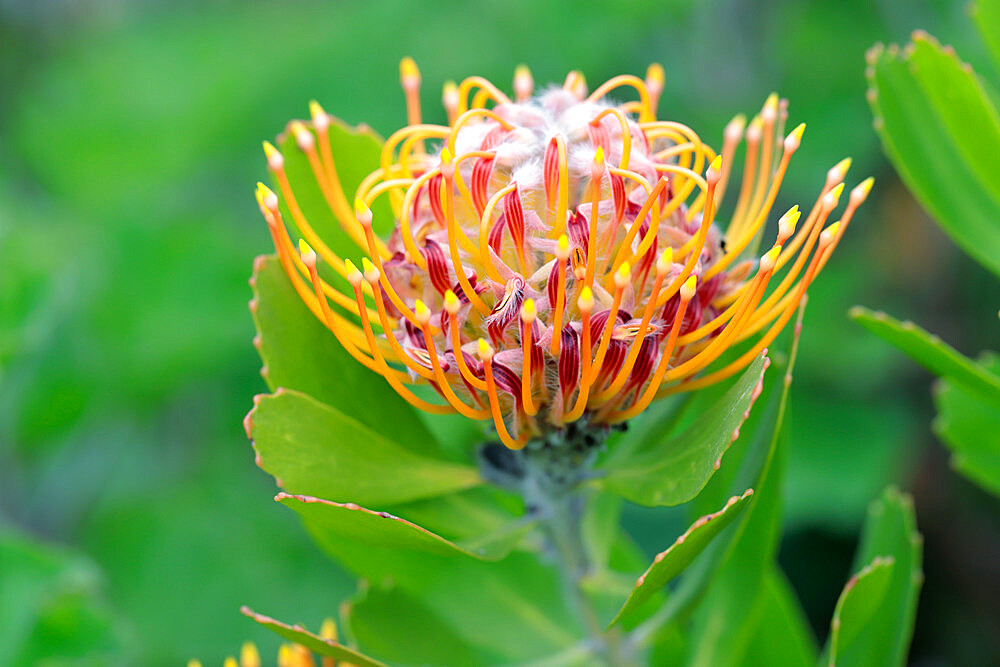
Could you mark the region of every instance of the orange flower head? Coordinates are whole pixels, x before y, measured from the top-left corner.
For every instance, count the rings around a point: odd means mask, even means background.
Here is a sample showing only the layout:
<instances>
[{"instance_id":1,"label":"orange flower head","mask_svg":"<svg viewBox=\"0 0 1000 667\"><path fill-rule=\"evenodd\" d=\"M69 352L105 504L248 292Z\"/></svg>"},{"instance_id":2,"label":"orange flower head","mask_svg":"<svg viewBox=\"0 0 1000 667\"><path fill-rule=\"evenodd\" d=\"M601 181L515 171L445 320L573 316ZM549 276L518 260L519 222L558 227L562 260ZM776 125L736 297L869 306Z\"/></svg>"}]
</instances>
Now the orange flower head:
<instances>
[{"instance_id":1,"label":"orange flower head","mask_svg":"<svg viewBox=\"0 0 1000 667\"><path fill-rule=\"evenodd\" d=\"M492 420L502 443L514 449L579 419L595 426L617 424L640 414L655 398L716 383L741 370L781 333L873 185L869 178L855 187L838 222L827 225L841 198L849 159L834 165L808 213L795 206L779 217L771 248L756 256L780 186L806 126L784 132L788 104L772 94L749 124L739 115L726 126L718 152L680 121L656 120L665 74L659 64L650 67L644 80L628 74L612 78L589 93L582 74L572 71L563 84L536 93L530 72L522 65L514 73L514 100L481 76L445 85L443 99L449 125L423 124L419 100L420 75L413 60L405 59L400 68L409 124L384 142L380 168L364 180L350 203L340 184L328 136L331 118L314 102L310 122L294 121L288 125L341 229L357 244L362 267L337 255L314 231L299 208L280 152L265 142L268 165L296 229L304 238L297 251L280 212L279 195L260 184L256 196L286 271L307 304L351 355L384 378L410 403L434 413L456 412L473 419ZM746 142L741 181L724 231L717 225L740 142ZM373 231L372 204L379 197L389 198L395 218L392 235L383 239ZM321 259L350 286L346 292L321 277L316 266ZM744 353L723 363L719 357L746 339L754 339ZM442 400L431 402L410 389L419 383L431 386ZM622 104L610 100L625 88L637 99Z\"/></svg>"}]
</instances>

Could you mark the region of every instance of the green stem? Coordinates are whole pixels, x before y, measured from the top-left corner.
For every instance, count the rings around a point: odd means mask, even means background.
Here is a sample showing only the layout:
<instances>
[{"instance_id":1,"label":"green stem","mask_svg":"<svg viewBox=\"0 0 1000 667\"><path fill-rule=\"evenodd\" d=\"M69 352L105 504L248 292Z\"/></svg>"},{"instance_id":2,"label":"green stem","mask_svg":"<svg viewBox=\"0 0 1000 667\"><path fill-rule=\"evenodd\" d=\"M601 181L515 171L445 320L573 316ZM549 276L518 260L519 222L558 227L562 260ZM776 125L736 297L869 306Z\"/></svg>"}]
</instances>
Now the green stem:
<instances>
[{"instance_id":1,"label":"green stem","mask_svg":"<svg viewBox=\"0 0 1000 667\"><path fill-rule=\"evenodd\" d=\"M547 508L548 517L543 525L548 538L558 559L567 596L581 617L593 643L612 665L619 666L629 665L632 661L623 654L622 638L618 629L605 631L591 602L583 589L582 582L589 568L581 530L583 498L579 493L568 493L561 498L552 499Z\"/></svg>"}]
</instances>

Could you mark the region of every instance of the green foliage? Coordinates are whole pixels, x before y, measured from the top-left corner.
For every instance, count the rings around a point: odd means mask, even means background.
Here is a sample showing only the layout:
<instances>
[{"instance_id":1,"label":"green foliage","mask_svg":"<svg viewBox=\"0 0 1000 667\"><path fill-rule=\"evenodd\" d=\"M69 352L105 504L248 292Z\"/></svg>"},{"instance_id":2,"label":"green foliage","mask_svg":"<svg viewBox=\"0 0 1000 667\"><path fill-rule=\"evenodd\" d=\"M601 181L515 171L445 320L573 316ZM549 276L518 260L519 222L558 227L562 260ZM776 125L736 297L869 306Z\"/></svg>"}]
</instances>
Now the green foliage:
<instances>
[{"instance_id":1,"label":"green foliage","mask_svg":"<svg viewBox=\"0 0 1000 667\"><path fill-rule=\"evenodd\" d=\"M255 341L263 363L262 374L273 392L280 387L305 393L329 406L336 406L355 420L415 452L429 453L435 450L435 441L413 410L383 379L353 360L327 329L311 314L294 289L276 257L258 257L251 280L254 297L251 303L251 312L259 334ZM381 410L371 410L370 406L379 406ZM385 419L384 414L391 414L393 419Z\"/></svg>"},{"instance_id":2,"label":"green foliage","mask_svg":"<svg viewBox=\"0 0 1000 667\"><path fill-rule=\"evenodd\" d=\"M707 585L703 601L694 613L687 662L692 665L737 665L742 663L752 639L767 622L754 614L764 602L760 600L765 577L777 567L774 562L781 529L781 489L784 476L784 463L788 446L788 401L798 348L798 334L793 332L787 365L781 375L770 379L769 395L774 403L755 434L763 446L757 456L744 452L742 463L756 473L754 498L732 539L731 548ZM804 309L803 305L799 311L796 329L801 325ZM742 482L740 474L729 484Z\"/></svg>"},{"instance_id":3,"label":"green foliage","mask_svg":"<svg viewBox=\"0 0 1000 667\"><path fill-rule=\"evenodd\" d=\"M762 354L746 370L740 378L714 405L699 414L697 420L680 434L662 431L649 437L628 436L619 441L603 467L608 473L603 485L633 502L645 505L675 505L689 501L701 490L720 465L723 455L738 435L740 426L747 417L769 360Z\"/></svg>"},{"instance_id":4,"label":"green foliage","mask_svg":"<svg viewBox=\"0 0 1000 667\"><path fill-rule=\"evenodd\" d=\"M853 318L872 332L898 348L933 373L947 379L1000 409L1000 377L962 355L933 335L928 333L912 322L900 322L881 312L872 312L857 306L850 313Z\"/></svg>"},{"instance_id":5,"label":"green foliage","mask_svg":"<svg viewBox=\"0 0 1000 667\"><path fill-rule=\"evenodd\" d=\"M72 660L87 664L105 663L119 658L123 648L119 630L102 595L102 578L93 564L84 557L30 540L0 526L0 654L4 662L12 667L59 663Z\"/></svg>"},{"instance_id":6,"label":"green foliage","mask_svg":"<svg viewBox=\"0 0 1000 667\"><path fill-rule=\"evenodd\" d=\"M700 518L666 550L657 555L653 562L639 578L634 588L611 623L612 626L642 606L659 589L666 585L686 568L708 545L716 536L736 518L749 502L754 491L748 489L743 495L732 497L720 511Z\"/></svg>"},{"instance_id":7,"label":"green foliage","mask_svg":"<svg viewBox=\"0 0 1000 667\"><path fill-rule=\"evenodd\" d=\"M917 32L906 49L876 47L869 55L869 95L883 147L915 195L960 247L1000 277L1000 186L995 175L1000 172L1000 116L996 99L968 64L960 62L953 48L943 47L927 33ZM995 435L1000 402L1000 374L991 369L988 360L977 364L910 322L899 323L886 315L855 308L851 313L855 320L942 378L935 399L939 412L934 431L953 450L953 467L994 493L1000 493L1000 439ZM1000 72L1000 1L982 0L973 6L973 18Z\"/></svg>"},{"instance_id":8,"label":"green foliage","mask_svg":"<svg viewBox=\"0 0 1000 667\"><path fill-rule=\"evenodd\" d=\"M264 615L255 612L247 607L241 609L243 614L271 630L280 636L290 641L304 646L314 653L339 660L349 660L351 664L361 667L385 667L385 665L335 641L323 638L310 632L300 625L291 626Z\"/></svg>"},{"instance_id":9,"label":"green foliage","mask_svg":"<svg viewBox=\"0 0 1000 667\"><path fill-rule=\"evenodd\" d=\"M495 55L518 43L540 82L560 79L570 67L581 67L591 81L691 52L698 65L670 67L663 102L712 142L732 111L749 109L772 86L790 96L792 117L809 121L811 139L797 155L781 198L801 202L818 186L831 155L850 154L863 174L882 169L866 123L856 56L872 40L910 19L941 25L956 11L935 2L878 13L856 0L846 5L777 3L754 11L752 24L763 39L746 42L747 23L719 4L655 3L592 5L569 16L558 3L512 2L403 8L389 2L298 3L294 12L253 3L215 8L181 2L167 10L126 2L113 12L44 12L42 17L15 4L1 11L6 41L2 73L10 104L3 125L0 259L0 475L5 515L87 550L109 575L109 596L142 638L128 652L130 664L168 664L196 655L213 664L242 638L267 637L233 611L241 599L280 617L313 620L345 595L347 577L321 559L283 508L266 506L274 485L250 465L252 455L232 420L259 384L244 304L247 258L268 244L247 186L265 174L258 143L314 96L340 116L367 120L388 135L401 119L399 91L392 86L398 54L412 53L425 69L424 103L429 122L441 120L434 81L480 72L502 82L512 64ZM798 467L787 481L796 525L853 521L866 487L895 474L900 443L907 443L920 415L908 394L882 391L891 403L870 399L900 376L890 357L852 337L839 303L874 285L897 286L908 278L880 275L899 265L882 257L874 225L857 226L852 255L832 263L809 295L838 307L814 309L806 343L817 351L803 361L793 441ZM482 435L471 422L418 416L359 365L329 358L345 354L314 319L293 317L284 351L315 361L285 375L276 350L264 348L268 385L300 391L403 443L414 453L466 463ZM525 511L516 500L478 486L462 492L377 508L388 510L460 544L500 532ZM649 559L631 563L636 547L628 534L608 530L592 535L594 563L609 560L632 581ZM693 516L719 508L715 487L753 431L753 415L694 504ZM540 547L529 534L510 555L530 576L504 576L510 590L545 582L525 550ZM747 653L781 665L767 629L782 637L777 620L761 628ZM478 607L480 569L468 568L470 615L501 598L500 590ZM996 33L996 2L978 5L977 22ZM386 420L354 407L394 400ZM535 642L528 624L519 626L536 656L560 642ZM580 635L579 620L556 609L551 616ZM776 589L784 579L780 572L765 577L764 590ZM562 595L546 589L529 612ZM721 85L705 85L705 71L722 73ZM670 510L655 515L676 533ZM617 527L619 514L608 511L603 525ZM727 544L732 525L707 550ZM817 482L839 494L832 505ZM560 655L587 655L572 643ZM295 297L270 303L302 308ZM611 614L629 592L620 587ZM378 55L357 62L360 49ZM294 337L311 327L318 336ZM496 629L508 619L489 617Z\"/></svg>"},{"instance_id":10,"label":"green foliage","mask_svg":"<svg viewBox=\"0 0 1000 667\"><path fill-rule=\"evenodd\" d=\"M347 540L366 546L388 548L402 552L411 551L421 551L448 556L468 556L491 560L502 558L512 549L531 525L528 521L520 525L512 524L508 530L490 535L468 544L456 544L414 524L385 512L378 512L350 504L340 504L307 496L279 493L275 499L299 513L313 534L324 533L321 541Z\"/></svg>"},{"instance_id":11,"label":"green foliage","mask_svg":"<svg viewBox=\"0 0 1000 667\"><path fill-rule=\"evenodd\" d=\"M831 639L826 652L830 665L905 665L916 612L918 594L922 581L922 539L917 531L912 500L892 487L870 506L856 558L855 569L858 573L853 581L849 581L838 603L832 623Z\"/></svg>"},{"instance_id":12,"label":"green foliage","mask_svg":"<svg viewBox=\"0 0 1000 667\"><path fill-rule=\"evenodd\" d=\"M370 587L360 593L357 599L349 603L345 614L347 629L355 640L373 653L394 664L472 665L477 664L498 664L504 660L503 654L489 651L473 644L457 632L418 599L392 587Z\"/></svg>"},{"instance_id":13,"label":"green foliage","mask_svg":"<svg viewBox=\"0 0 1000 667\"><path fill-rule=\"evenodd\" d=\"M323 404L307 395L295 391L279 389L274 395L262 397L248 417L248 431L259 457L261 467L281 481L280 485L288 491L375 505L400 503L460 491L482 482L475 468L430 458L414 453L337 409ZM335 475L330 471L344 471Z\"/></svg>"},{"instance_id":14,"label":"green foliage","mask_svg":"<svg viewBox=\"0 0 1000 667\"><path fill-rule=\"evenodd\" d=\"M971 6L971 14L984 41L990 50L996 63L1000 65L1000 2L996 0L979 0Z\"/></svg>"},{"instance_id":15,"label":"green foliage","mask_svg":"<svg viewBox=\"0 0 1000 667\"><path fill-rule=\"evenodd\" d=\"M994 493L1000 493L1000 432L997 427L1000 422L1000 375L995 353L990 353L983 362L978 363L962 355L939 339L910 322L898 322L884 313L875 313L856 306L850 313L853 318L874 333L907 354L941 379L935 399L940 413L935 423L935 431L952 450L954 467Z\"/></svg>"},{"instance_id":16,"label":"green foliage","mask_svg":"<svg viewBox=\"0 0 1000 667\"><path fill-rule=\"evenodd\" d=\"M751 614L753 634L744 656L745 664L766 667L802 667L815 665L818 651L816 642L800 604L785 575L773 564L769 571L765 572L760 591Z\"/></svg>"},{"instance_id":17,"label":"green foliage","mask_svg":"<svg viewBox=\"0 0 1000 667\"><path fill-rule=\"evenodd\" d=\"M969 67L958 60L953 50L943 48L926 33L914 33L912 44L903 49L876 47L869 54L869 95L879 134L886 152L909 187L958 245L1000 277L1000 186L994 176L1000 169L1000 116L979 80Z\"/></svg>"},{"instance_id":18,"label":"green foliage","mask_svg":"<svg viewBox=\"0 0 1000 667\"><path fill-rule=\"evenodd\" d=\"M878 611L887 591L894 563L892 558L877 557L848 581L839 598L832 618L829 645L830 665L836 665L843 655L851 652L852 644L864 631L867 624Z\"/></svg>"},{"instance_id":19,"label":"green foliage","mask_svg":"<svg viewBox=\"0 0 1000 667\"><path fill-rule=\"evenodd\" d=\"M951 464L958 470L994 493L1000 496L1000 413L992 403L943 377L935 386L934 399L939 413L933 424L936 433L952 450ZM994 353L988 353L980 363L985 369L1000 375L1000 358Z\"/></svg>"}]
</instances>

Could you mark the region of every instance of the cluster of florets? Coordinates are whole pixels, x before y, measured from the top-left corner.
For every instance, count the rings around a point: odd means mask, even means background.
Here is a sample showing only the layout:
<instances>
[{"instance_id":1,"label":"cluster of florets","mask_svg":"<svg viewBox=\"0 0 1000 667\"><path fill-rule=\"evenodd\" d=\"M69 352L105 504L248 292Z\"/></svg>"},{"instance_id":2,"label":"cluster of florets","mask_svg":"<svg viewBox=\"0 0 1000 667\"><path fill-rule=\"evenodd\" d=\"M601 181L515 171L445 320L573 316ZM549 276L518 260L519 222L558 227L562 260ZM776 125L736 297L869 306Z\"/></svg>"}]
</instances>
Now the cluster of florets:
<instances>
[{"instance_id":1,"label":"cluster of florets","mask_svg":"<svg viewBox=\"0 0 1000 667\"><path fill-rule=\"evenodd\" d=\"M518 70L513 101L486 81L475 77L444 90L449 126L422 125L419 120L412 63L404 63L403 76L411 124L385 142L382 167L358 188L353 217L347 217L326 135L331 119L314 105L312 127L296 122L290 127L340 222L366 253L360 270L328 248L304 244L294 257L276 196L264 187L257 196L290 276L312 308L357 359L382 375L410 402L433 412L456 411L475 419L492 419L503 442L512 447L586 416L589 424L613 424L632 418L658 396L714 383L744 368L784 327L872 185L870 179L856 187L841 221L823 228L838 203L849 160L831 169L818 199L801 226L797 205L780 217L775 242L759 259L753 257L791 157L801 142L803 124L782 137L787 105L772 95L749 125L739 116L728 125L718 154L691 129L677 122L654 120L663 71L654 66L645 80L618 76L588 95L581 76L572 73L564 86L531 98L530 75ZM740 195L724 234L714 224L740 141L746 136L747 149ZM269 162L302 236L318 241L295 202L280 155L268 145ZM374 234L370 207L378 196L389 197L397 221L387 241ZM316 269L317 252L353 285L353 300L323 280ZM756 343L724 365L702 374L736 343L763 330ZM640 100L615 106L604 95L621 86L633 86ZM432 403L410 390L409 385L430 384L447 404ZM776 273L784 273L778 285L768 290Z\"/></svg>"}]
</instances>

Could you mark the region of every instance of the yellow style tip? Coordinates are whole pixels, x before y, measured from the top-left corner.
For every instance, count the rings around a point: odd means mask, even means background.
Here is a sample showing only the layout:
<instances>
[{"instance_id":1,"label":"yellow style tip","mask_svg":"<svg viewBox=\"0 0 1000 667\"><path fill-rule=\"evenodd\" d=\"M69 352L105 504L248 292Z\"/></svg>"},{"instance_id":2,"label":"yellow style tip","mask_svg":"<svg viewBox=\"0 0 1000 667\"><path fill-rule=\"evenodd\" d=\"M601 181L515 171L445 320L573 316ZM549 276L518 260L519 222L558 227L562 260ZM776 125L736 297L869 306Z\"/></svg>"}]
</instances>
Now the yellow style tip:
<instances>
[{"instance_id":1,"label":"yellow style tip","mask_svg":"<svg viewBox=\"0 0 1000 667\"><path fill-rule=\"evenodd\" d=\"M418 84L420 83L420 73L416 63L411 57L407 56L401 59L399 67L401 82L404 86Z\"/></svg>"},{"instance_id":2,"label":"yellow style tip","mask_svg":"<svg viewBox=\"0 0 1000 667\"><path fill-rule=\"evenodd\" d=\"M443 147L440 157L442 164L451 164L454 158L452 153L447 147Z\"/></svg>"},{"instance_id":3,"label":"yellow style tip","mask_svg":"<svg viewBox=\"0 0 1000 667\"><path fill-rule=\"evenodd\" d=\"M293 667L295 657L290 644L281 644L279 648L277 662L279 667Z\"/></svg>"},{"instance_id":4,"label":"yellow style tip","mask_svg":"<svg viewBox=\"0 0 1000 667\"><path fill-rule=\"evenodd\" d=\"M681 287L680 292L681 299L685 301L690 301L695 294L697 287L697 276L691 275Z\"/></svg>"},{"instance_id":5,"label":"yellow style tip","mask_svg":"<svg viewBox=\"0 0 1000 667\"><path fill-rule=\"evenodd\" d=\"M706 171L706 179L711 182L717 182L721 176L722 156L718 154L712 161Z\"/></svg>"},{"instance_id":6,"label":"yellow style tip","mask_svg":"<svg viewBox=\"0 0 1000 667\"><path fill-rule=\"evenodd\" d=\"M292 121L289 125L289 129L293 135L299 148L304 151L309 151L314 147L315 141L314 136L302 122L298 121Z\"/></svg>"},{"instance_id":7,"label":"yellow style tip","mask_svg":"<svg viewBox=\"0 0 1000 667\"><path fill-rule=\"evenodd\" d=\"M852 163L852 157L846 157L837 164L835 168L842 178L846 175L849 170Z\"/></svg>"},{"instance_id":8,"label":"yellow style tip","mask_svg":"<svg viewBox=\"0 0 1000 667\"><path fill-rule=\"evenodd\" d=\"M564 89L569 91L581 100L586 95L587 87L584 75L579 70L573 70L568 74L563 87Z\"/></svg>"},{"instance_id":9,"label":"yellow style tip","mask_svg":"<svg viewBox=\"0 0 1000 667\"><path fill-rule=\"evenodd\" d=\"M416 298L414 306L414 312L417 320L420 325L424 325L428 323L432 314L430 310L422 300Z\"/></svg>"},{"instance_id":10,"label":"yellow style tip","mask_svg":"<svg viewBox=\"0 0 1000 667\"><path fill-rule=\"evenodd\" d=\"M603 167L605 162L605 157L604 150L602 146L598 146L595 152L594 157L594 165L597 166Z\"/></svg>"},{"instance_id":11,"label":"yellow style tip","mask_svg":"<svg viewBox=\"0 0 1000 667\"><path fill-rule=\"evenodd\" d=\"M275 171L281 169L283 165L283 157L279 151L268 141L263 141L262 143L264 152L270 168Z\"/></svg>"},{"instance_id":12,"label":"yellow style tip","mask_svg":"<svg viewBox=\"0 0 1000 667\"><path fill-rule=\"evenodd\" d=\"M380 277L380 273L378 269L371 261L368 257L362 257L362 267L365 278L369 283L373 284L377 283Z\"/></svg>"},{"instance_id":13,"label":"yellow style tip","mask_svg":"<svg viewBox=\"0 0 1000 667\"><path fill-rule=\"evenodd\" d=\"M319 132L324 132L329 127L330 121L330 117L316 100L312 100L309 105L310 113L314 128Z\"/></svg>"},{"instance_id":14,"label":"yellow style tip","mask_svg":"<svg viewBox=\"0 0 1000 667\"><path fill-rule=\"evenodd\" d=\"M524 100L531 96L534 89L534 80L529 68L526 65L522 64L516 67L514 72L513 85L515 96L518 100Z\"/></svg>"},{"instance_id":15,"label":"yellow style tip","mask_svg":"<svg viewBox=\"0 0 1000 667\"><path fill-rule=\"evenodd\" d=\"M787 136L784 142L784 148L786 152L793 152L800 146L802 137L806 127L806 123L801 123Z\"/></svg>"},{"instance_id":16,"label":"yellow style tip","mask_svg":"<svg viewBox=\"0 0 1000 667\"><path fill-rule=\"evenodd\" d=\"M535 320L537 316L537 312L534 300L529 298L525 300L522 306L520 314L522 321L529 324Z\"/></svg>"},{"instance_id":17,"label":"yellow style tip","mask_svg":"<svg viewBox=\"0 0 1000 667\"><path fill-rule=\"evenodd\" d=\"M791 224L793 228L801 216L801 212L797 204L796 204L787 211L779 220L779 224L785 223L786 224Z\"/></svg>"},{"instance_id":18,"label":"yellow style tip","mask_svg":"<svg viewBox=\"0 0 1000 667\"><path fill-rule=\"evenodd\" d=\"M631 274L631 267L628 261L624 261L614 275L614 281L616 288L623 289L629 282Z\"/></svg>"},{"instance_id":19,"label":"yellow style tip","mask_svg":"<svg viewBox=\"0 0 1000 667\"><path fill-rule=\"evenodd\" d=\"M455 82L450 79L443 84L442 103L446 110L450 111L456 109L459 103L458 88Z\"/></svg>"},{"instance_id":20,"label":"yellow style tip","mask_svg":"<svg viewBox=\"0 0 1000 667\"><path fill-rule=\"evenodd\" d=\"M760 258L759 268L761 272L771 272L775 267L782 249L782 245L776 244Z\"/></svg>"},{"instance_id":21,"label":"yellow style tip","mask_svg":"<svg viewBox=\"0 0 1000 667\"><path fill-rule=\"evenodd\" d=\"M840 225L840 221L837 221L826 228L822 233L820 237L820 243L821 247L825 247L831 244L837 237Z\"/></svg>"},{"instance_id":22,"label":"yellow style tip","mask_svg":"<svg viewBox=\"0 0 1000 667\"><path fill-rule=\"evenodd\" d=\"M477 345L477 353L481 360L485 362L491 360L495 351L490 344L484 339L480 338Z\"/></svg>"},{"instance_id":23,"label":"yellow style tip","mask_svg":"<svg viewBox=\"0 0 1000 667\"><path fill-rule=\"evenodd\" d=\"M258 649L254 643L249 641L242 644L240 655L240 663L241 667L260 667L261 663Z\"/></svg>"},{"instance_id":24,"label":"yellow style tip","mask_svg":"<svg viewBox=\"0 0 1000 667\"><path fill-rule=\"evenodd\" d=\"M766 100L761 112L761 116L764 122L770 126L774 124L777 118L778 110L778 105L779 99L777 93L771 93Z\"/></svg>"},{"instance_id":25,"label":"yellow style tip","mask_svg":"<svg viewBox=\"0 0 1000 667\"><path fill-rule=\"evenodd\" d=\"M831 189L823 198L823 204L827 209L828 211L832 211L837 205L844 188L844 184L841 182Z\"/></svg>"},{"instance_id":26,"label":"yellow style tip","mask_svg":"<svg viewBox=\"0 0 1000 667\"><path fill-rule=\"evenodd\" d=\"M746 128L747 120L745 114L737 114L726 126L724 130L724 138L730 142L736 142L741 138L744 130Z\"/></svg>"},{"instance_id":27,"label":"yellow style tip","mask_svg":"<svg viewBox=\"0 0 1000 667\"><path fill-rule=\"evenodd\" d=\"M364 226L368 226L371 224L373 216L369 206L360 198L356 198L354 203L355 215L360 224Z\"/></svg>"},{"instance_id":28,"label":"yellow style tip","mask_svg":"<svg viewBox=\"0 0 1000 667\"><path fill-rule=\"evenodd\" d=\"M594 306L594 298L592 290L590 286L584 286L577 301L577 306L581 312L588 312L592 310Z\"/></svg>"},{"instance_id":29,"label":"yellow style tip","mask_svg":"<svg viewBox=\"0 0 1000 667\"><path fill-rule=\"evenodd\" d=\"M567 234L561 234L557 241L556 255L559 260L566 260L569 256L569 242Z\"/></svg>"},{"instance_id":30,"label":"yellow style tip","mask_svg":"<svg viewBox=\"0 0 1000 667\"><path fill-rule=\"evenodd\" d=\"M240 667L235 657L227 656L224 661L223 667Z\"/></svg>"},{"instance_id":31,"label":"yellow style tip","mask_svg":"<svg viewBox=\"0 0 1000 667\"><path fill-rule=\"evenodd\" d=\"M267 208L272 211L276 211L278 207L278 197L269 187L258 181L257 189L261 203Z\"/></svg>"},{"instance_id":32,"label":"yellow style tip","mask_svg":"<svg viewBox=\"0 0 1000 667\"><path fill-rule=\"evenodd\" d=\"M338 630L337 625L334 619L327 617L322 623L320 630L320 636L325 639L337 641L338 635Z\"/></svg>"},{"instance_id":33,"label":"yellow style tip","mask_svg":"<svg viewBox=\"0 0 1000 667\"><path fill-rule=\"evenodd\" d=\"M317 260L316 254L309 244L303 239L299 239L298 246L302 261L308 265L315 265Z\"/></svg>"},{"instance_id":34,"label":"yellow style tip","mask_svg":"<svg viewBox=\"0 0 1000 667\"><path fill-rule=\"evenodd\" d=\"M445 291L444 300L444 306L446 311L451 315L456 315L461 307L461 303L455 293L450 289Z\"/></svg>"},{"instance_id":35,"label":"yellow style tip","mask_svg":"<svg viewBox=\"0 0 1000 667\"><path fill-rule=\"evenodd\" d=\"M362 273L350 259L344 259L346 277L353 286L357 286L361 281L363 277Z\"/></svg>"},{"instance_id":36,"label":"yellow style tip","mask_svg":"<svg viewBox=\"0 0 1000 667\"><path fill-rule=\"evenodd\" d=\"M646 86L657 90L662 89L665 79L665 72L663 66L659 63L653 62L647 69L645 82L646 81Z\"/></svg>"},{"instance_id":37,"label":"yellow style tip","mask_svg":"<svg viewBox=\"0 0 1000 667\"><path fill-rule=\"evenodd\" d=\"M673 263L673 256L674 252L673 247L668 246L661 254L657 261L656 266L657 273L660 275L666 275L672 267Z\"/></svg>"},{"instance_id":38,"label":"yellow style tip","mask_svg":"<svg viewBox=\"0 0 1000 667\"><path fill-rule=\"evenodd\" d=\"M874 177L868 177L852 189L850 197L855 206L856 206L863 202L867 197L873 187L874 181Z\"/></svg>"},{"instance_id":39,"label":"yellow style tip","mask_svg":"<svg viewBox=\"0 0 1000 667\"><path fill-rule=\"evenodd\" d=\"M202 667L202 662L196 659L192 659L187 662L187 667Z\"/></svg>"},{"instance_id":40,"label":"yellow style tip","mask_svg":"<svg viewBox=\"0 0 1000 667\"><path fill-rule=\"evenodd\" d=\"M794 233L797 223L801 217L801 213L796 207L790 210L783 216L779 220L779 227L778 236L780 243L788 238Z\"/></svg>"}]
</instances>

